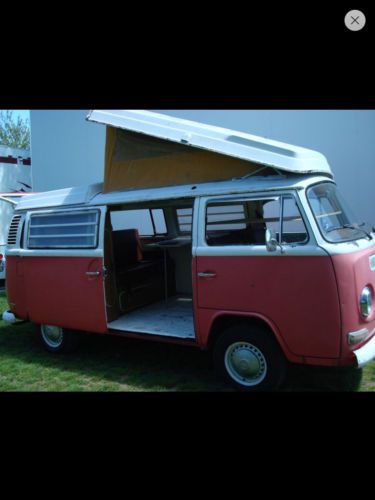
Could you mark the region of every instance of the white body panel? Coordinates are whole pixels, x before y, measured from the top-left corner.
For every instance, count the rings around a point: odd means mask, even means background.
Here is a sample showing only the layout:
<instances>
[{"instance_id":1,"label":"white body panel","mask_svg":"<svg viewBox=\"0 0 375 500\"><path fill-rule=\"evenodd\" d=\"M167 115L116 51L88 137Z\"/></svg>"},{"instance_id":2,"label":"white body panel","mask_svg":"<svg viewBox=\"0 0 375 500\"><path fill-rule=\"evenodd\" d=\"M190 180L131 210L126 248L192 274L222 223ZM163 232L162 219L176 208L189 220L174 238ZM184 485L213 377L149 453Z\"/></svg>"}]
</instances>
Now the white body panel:
<instances>
[{"instance_id":1,"label":"white body panel","mask_svg":"<svg viewBox=\"0 0 375 500\"><path fill-rule=\"evenodd\" d=\"M80 186L50 191L28 196L26 199L21 200L16 209L25 210L39 208L60 207L81 205L86 203L94 196L101 191L102 184L91 184L93 185Z\"/></svg>"},{"instance_id":2,"label":"white body panel","mask_svg":"<svg viewBox=\"0 0 375 500\"><path fill-rule=\"evenodd\" d=\"M58 207L63 208L69 206L84 205L88 206L133 203L162 200L170 200L186 198L195 198L205 196L214 196L265 191L273 191L279 189L302 189L313 183L330 180L323 176L301 176L297 177L269 176L267 177L253 177L245 179L238 179L227 181L204 183L193 185L184 185L153 188L124 190L107 193L101 193L102 185L98 184L76 187L48 192L29 196L18 203L17 210L27 210Z\"/></svg>"}]
</instances>

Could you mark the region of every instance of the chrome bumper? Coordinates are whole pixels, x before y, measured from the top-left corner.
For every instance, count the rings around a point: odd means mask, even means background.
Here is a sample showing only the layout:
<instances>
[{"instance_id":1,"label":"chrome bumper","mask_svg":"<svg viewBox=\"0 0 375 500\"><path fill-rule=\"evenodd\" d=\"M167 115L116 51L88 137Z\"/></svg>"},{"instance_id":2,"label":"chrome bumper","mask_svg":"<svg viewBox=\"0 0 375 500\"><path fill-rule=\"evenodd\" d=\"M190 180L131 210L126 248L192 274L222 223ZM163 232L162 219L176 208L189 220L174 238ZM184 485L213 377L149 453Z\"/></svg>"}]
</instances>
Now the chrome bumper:
<instances>
[{"instance_id":1,"label":"chrome bumper","mask_svg":"<svg viewBox=\"0 0 375 500\"><path fill-rule=\"evenodd\" d=\"M357 364L358 368L361 368L375 358L375 334L366 344L357 350L353 351L357 361Z\"/></svg>"}]
</instances>

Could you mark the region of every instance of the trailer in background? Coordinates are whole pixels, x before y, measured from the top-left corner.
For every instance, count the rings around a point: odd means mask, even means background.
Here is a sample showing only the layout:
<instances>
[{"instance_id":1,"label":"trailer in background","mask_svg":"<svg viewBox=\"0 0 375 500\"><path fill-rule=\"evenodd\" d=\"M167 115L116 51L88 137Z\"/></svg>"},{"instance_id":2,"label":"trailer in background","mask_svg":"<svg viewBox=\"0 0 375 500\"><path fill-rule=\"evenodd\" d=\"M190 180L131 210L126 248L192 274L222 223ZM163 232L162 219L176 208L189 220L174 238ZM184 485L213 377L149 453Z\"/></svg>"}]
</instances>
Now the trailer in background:
<instances>
[{"instance_id":1,"label":"trailer in background","mask_svg":"<svg viewBox=\"0 0 375 500\"><path fill-rule=\"evenodd\" d=\"M0 145L0 280L5 280L5 251L10 223L14 212L14 207L22 196L32 192L32 185L31 164L30 151L21 149L12 148Z\"/></svg>"}]
</instances>

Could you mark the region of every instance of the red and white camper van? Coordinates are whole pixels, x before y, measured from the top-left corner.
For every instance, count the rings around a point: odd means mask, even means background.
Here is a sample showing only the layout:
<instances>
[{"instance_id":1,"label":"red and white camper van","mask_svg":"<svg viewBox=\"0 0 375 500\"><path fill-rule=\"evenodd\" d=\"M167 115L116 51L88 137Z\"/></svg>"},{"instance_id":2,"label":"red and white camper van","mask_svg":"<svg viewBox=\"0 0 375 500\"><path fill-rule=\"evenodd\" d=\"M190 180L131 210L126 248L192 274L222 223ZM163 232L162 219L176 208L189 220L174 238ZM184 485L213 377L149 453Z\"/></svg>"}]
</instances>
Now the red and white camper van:
<instances>
[{"instance_id":1,"label":"red and white camper van","mask_svg":"<svg viewBox=\"0 0 375 500\"><path fill-rule=\"evenodd\" d=\"M250 174L227 180L156 187L121 189L104 193L102 184L67 189L29 196L18 203L10 228L7 251L7 291L11 310L4 313L4 319L24 319L40 325L40 338L49 351L58 352L68 349L76 330L171 342L212 350L217 369L226 380L238 388L247 390L274 389L282 382L287 362L323 366L365 365L375 357L375 234L351 214L339 192L325 158L318 153L241 133L238 141L229 143L258 166Z\"/></svg>"}]
</instances>

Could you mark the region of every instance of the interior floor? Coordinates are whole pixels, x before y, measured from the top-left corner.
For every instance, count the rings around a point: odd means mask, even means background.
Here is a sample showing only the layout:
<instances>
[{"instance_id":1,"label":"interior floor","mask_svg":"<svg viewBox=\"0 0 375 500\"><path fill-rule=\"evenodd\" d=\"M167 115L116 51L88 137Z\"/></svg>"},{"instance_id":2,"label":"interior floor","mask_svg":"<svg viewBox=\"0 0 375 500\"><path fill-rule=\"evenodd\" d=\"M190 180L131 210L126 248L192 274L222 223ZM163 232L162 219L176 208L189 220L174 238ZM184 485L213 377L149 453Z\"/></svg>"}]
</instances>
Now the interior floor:
<instances>
[{"instance_id":1,"label":"interior floor","mask_svg":"<svg viewBox=\"0 0 375 500\"><path fill-rule=\"evenodd\" d=\"M155 303L130 312L107 324L109 329L122 331L180 338L183 339L195 339L192 297L179 297L171 297L165 300Z\"/></svg>"}]
</instances>

